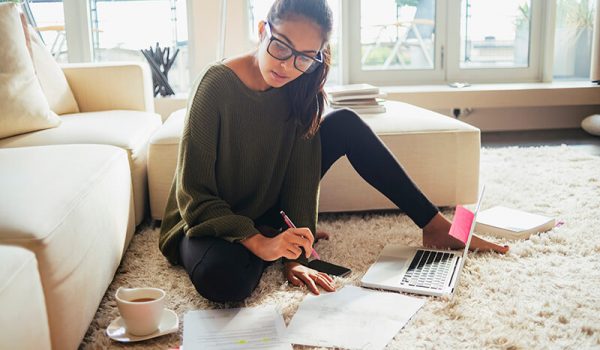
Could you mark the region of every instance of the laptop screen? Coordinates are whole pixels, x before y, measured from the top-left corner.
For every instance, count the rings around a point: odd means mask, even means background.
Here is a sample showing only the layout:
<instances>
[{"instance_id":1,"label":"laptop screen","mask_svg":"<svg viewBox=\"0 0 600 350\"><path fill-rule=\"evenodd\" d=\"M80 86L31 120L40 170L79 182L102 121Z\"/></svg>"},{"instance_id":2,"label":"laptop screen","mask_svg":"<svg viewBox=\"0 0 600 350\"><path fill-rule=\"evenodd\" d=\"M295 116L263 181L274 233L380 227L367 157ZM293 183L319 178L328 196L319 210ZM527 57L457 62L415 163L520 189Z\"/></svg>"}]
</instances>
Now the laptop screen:
<instances>
[{"instance_id":1,"label":"laptop screen","mask_svg":"<svg viewBox=\"0 0 600 350\"><path fill-rule=\"evenodd\" d=\"M482 200L485 188L483 185L480 190L478 201L474 213L467 209L461 206L456 207L455 215L451 226L449 234L455 238L461 241L465 244L463 255L463 261L465 259L469 248L473 232L476 222L476 216L479 210Z\"/></svg>"}]
</instances>

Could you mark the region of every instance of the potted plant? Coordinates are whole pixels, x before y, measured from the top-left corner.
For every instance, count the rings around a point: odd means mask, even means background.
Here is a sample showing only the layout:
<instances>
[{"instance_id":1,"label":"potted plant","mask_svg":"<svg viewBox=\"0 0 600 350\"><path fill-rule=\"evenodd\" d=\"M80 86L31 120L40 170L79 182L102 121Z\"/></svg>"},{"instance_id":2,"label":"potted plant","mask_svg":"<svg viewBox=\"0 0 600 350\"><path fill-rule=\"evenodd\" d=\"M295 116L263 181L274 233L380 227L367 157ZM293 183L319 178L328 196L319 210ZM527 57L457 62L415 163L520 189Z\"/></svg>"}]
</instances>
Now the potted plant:
<instances>
[{"instance_id":1,"label":"potted plant","mask_svg":"<svg viewBox=\"0 0 600 350\"><path fill-rule=\"evenodd\" d=\"M529 50L529 39L530 29L531 9L528 2L526 2L518 7L518 14L515 21L515 27L516 31L515 33L514 56L514 63L518 66L528 66Z\"/></svg>"},{"instance_id":2,"label":"potted plant","mask_svg":"<svg viewBox=\"0 0 600 350\"><path fill-rule=\"evenodd\" d=\"M562 48L555 51L554 75L564 77L588 77L591 57L591 51L593 31L593 2L586 0L575 1L573 0L558 0L556 12L556 21L555 46Z\"/></svg>"}]
</instances>

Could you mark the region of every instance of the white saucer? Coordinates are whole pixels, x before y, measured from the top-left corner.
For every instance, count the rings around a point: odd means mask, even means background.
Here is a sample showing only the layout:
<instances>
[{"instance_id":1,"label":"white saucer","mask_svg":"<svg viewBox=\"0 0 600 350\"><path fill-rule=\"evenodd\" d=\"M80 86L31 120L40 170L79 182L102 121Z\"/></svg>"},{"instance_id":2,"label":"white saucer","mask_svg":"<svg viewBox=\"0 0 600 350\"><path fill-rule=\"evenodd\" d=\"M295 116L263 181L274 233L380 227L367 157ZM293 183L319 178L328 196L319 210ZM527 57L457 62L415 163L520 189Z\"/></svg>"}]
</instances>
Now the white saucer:
<instances>
[{"instance_id":1,"label":"white saucer","mask_svg":"<svg viewBox=\"0 0 600 350\"><path fill-rule=\"evenodd\" d=\"M107 335L112 339L121 342L133 342L145 340L176 332L178 329L179 322L177 314L173 311L168 309L164 309L161 321L157 330L149 335L141 336L132 335L128 333L124 322L122 318L118 317L110 323L106 330Z\"/></svg>"}]
</instances>

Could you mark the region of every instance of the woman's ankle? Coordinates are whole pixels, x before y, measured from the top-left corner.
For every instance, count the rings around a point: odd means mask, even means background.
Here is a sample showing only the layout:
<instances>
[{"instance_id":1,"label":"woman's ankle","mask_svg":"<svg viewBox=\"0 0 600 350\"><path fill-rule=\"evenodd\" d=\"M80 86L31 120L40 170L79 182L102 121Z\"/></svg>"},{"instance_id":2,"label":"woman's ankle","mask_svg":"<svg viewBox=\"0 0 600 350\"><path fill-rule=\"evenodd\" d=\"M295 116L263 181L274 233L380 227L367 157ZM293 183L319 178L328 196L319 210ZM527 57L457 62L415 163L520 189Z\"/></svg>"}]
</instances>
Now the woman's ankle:
<instances>
[{"instance_id":1,"label":"woman's ankle","mask_svg":"<svg viewBox=\"0 0 600 350\"><path fill-rule=\"evenodd\" d=\"M447 219L439 212L423 227L423 234L425 235L434 233L445 232L445 233L449 232L450 227L452 223Z\"/></svg>"}]
</instances>

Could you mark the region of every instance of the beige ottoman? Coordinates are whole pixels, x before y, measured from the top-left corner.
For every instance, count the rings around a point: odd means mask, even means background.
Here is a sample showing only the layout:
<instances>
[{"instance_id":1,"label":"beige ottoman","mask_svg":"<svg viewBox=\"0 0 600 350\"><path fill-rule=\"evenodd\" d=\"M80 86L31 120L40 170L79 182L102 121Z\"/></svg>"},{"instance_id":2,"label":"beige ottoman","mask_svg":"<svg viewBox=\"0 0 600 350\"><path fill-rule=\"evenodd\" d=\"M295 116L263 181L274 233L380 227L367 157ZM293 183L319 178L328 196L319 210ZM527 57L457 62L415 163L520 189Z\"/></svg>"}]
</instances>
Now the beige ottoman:
<instances>
[{"instance_id":1,"label":"beige ottoman","mask_svg":"<svg viewBox=\"0 0 600 350\"><path fill-rule=\"evenodd\" d=\"M458 204L473 203L477 201L479 172L480 132L477 128L441 114L401 102L386 101L387 113L361 115L368 125L378 134L405 168L411 177L430 199L437 206L452 206ZM345 156L331 167L321 182L319 212L355 211L397 208L394 204L363 180L352 167ZM157 133L151 138L148 153L148 172L151 212L153 219L161 220L163 215L176 166L180 136L182 132L185 113L183 109L172 114Z\"/></svg>"},{"instance_id":2,"label":"beige ottoman","mask_svg":"<svg viewBox=\"0 0 600 350\"><path fill-rule=\"evenodd\" d=\"M51 146L0 149L0 192L2 196L0 207L0 244L20 246L35 253L45 297L52 349L77 349L120 262L126 247L134 231L134 212L130 169L126 150L114 146L98 145L59 145ZM19 301L26 304L29 299L23 298Z\"/></svg>"},{"instance_id":3,"label":"beige ottoman","mask_svg":"<svg viewBox=\"0 0 600 350\"><path fill-rule=\"evenodd\" d=\"M0 349L21 349L42 350L51 348L47 317L43 291L38 270L37 262L34 253L22 248L13 246L0 246L0 296Z\"/></svg>"}]
</instances>

